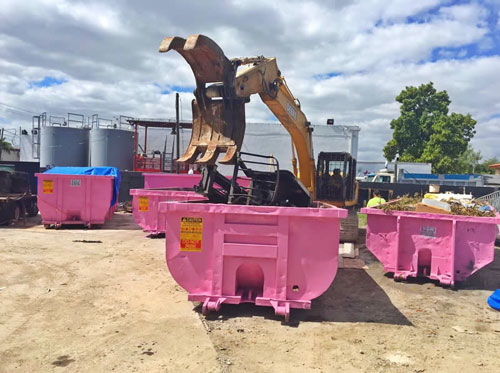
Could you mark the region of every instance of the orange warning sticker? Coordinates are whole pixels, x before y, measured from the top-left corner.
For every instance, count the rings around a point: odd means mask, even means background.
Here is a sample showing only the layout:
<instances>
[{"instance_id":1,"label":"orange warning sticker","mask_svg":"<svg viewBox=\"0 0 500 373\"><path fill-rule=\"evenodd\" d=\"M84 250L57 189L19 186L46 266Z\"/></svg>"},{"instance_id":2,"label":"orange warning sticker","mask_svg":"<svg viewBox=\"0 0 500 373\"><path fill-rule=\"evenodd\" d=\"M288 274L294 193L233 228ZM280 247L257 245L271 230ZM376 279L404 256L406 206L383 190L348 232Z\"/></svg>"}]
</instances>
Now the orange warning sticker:
<instances>
[{"instance_id":1,"label":"orange warning sticker","mask_svg":"<svg viewBox=\"0 0 500 373\"><path fill-rule=\"evenodd\" d=\"M180 234L180 251L202 252L202 240L203 222L202 218L185 217L181 217Z\"/></svg>"},{"instance_id":2,"label":"orange warning sticker","mask_svg":"<svg viewBox=\"0 0 500 373\"><path fill-rule=\"evenodd\" d=\"M53 184L54 184L53 180L43 180L42 187L43 193L46 194L52 194L53 192Z\"/></svg>"},{"instance_id":3,"label":"orange warning sticker","mask_svg":"<svg viewBox=\"0 0 500 373\"><path fill-rule=\"evenodd\" d=\"M149 209L149 197L147 196L140 196L139 198L138 196L139 210L140 211L148 211Z\"/></svg>"}]
</instances>

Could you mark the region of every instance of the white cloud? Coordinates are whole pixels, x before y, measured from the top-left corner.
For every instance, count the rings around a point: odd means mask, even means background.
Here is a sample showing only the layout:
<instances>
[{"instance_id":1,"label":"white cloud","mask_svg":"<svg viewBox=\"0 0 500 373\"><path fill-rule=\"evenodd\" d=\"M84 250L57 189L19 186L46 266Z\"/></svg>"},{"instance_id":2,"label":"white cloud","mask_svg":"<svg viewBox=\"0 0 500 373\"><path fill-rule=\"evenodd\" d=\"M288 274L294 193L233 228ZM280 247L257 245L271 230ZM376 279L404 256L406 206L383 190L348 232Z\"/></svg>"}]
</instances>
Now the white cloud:
<instances>
[{"instance_id":1,"label":"white cloud","mask_svg":"<svg viewBox=\"0 0 500 373\"><path fill-rule=\"evenodd\" d=\"M337 0L332 2L312 1L247 1L223 0L215 7L211 2L198 2L196 6L181 2L157 2L126 0L110 2L55 0L29 1L2 0L0 6L0 101L36 112L46 111L54 115L71 111L86 114L100 113L106 117L119 114L148 117L174 117L174 93L162 95L161 90L173 86L194 87L194 78L188 64L174 52L160 54L156 51L164 36L203 33L213 38L223 49L228 57L259 55L275 56L293 92L301 101L303 110L314 124L323 124L328 117L335 116L336 123L360 125L360 159L382 159L382 148L390 137L389 121L398 116L399 106L393 99L404 87L433 81L438 90L447 90L453 103L451 109L458 112L470 112L478 121L476 138L473 143L486 156L500 155L495 139L500 121L497 88L500 84L499 41L486 22L489 12L499 12L494 2L452 5L446 0L399 0L388 3L384 0L361 1ZM269 121L273 116L256 95L247 106L248 121ZM30 124L30 115L0 108L0 122L10 122L14 125ZM30 83L48 76L67 80L65 84L30 90ZM182 93L183 118L190 118L191 93ZM469 47L472 43L480 51L488 51L489 56L474 56ZM318 81L318 76L331 73L340 75ZM444 59L432 63L431 56Z\"/></svg>"},{"instance_id":2,"label":"white cloud","mask_svg":"<svg viewBox=\"0 0 500 373\"><path fill-rule=\"evenodd\" d=\"M59 17L68 17L77 22L82 22L92 27L98 28L108 32L117 33L125 32L126 30L120 21L118 12L104 5L100 2L89 2L91 1L80 2L61 0L42 0L42 4L46 5L49 8L53 8Z\"/></svg>"},{"instance_id":3,"label":"white cloud","mask_svg":"<svg viewBox=\"0 0 500 373\"><path fill-rule=\"evenodd\" d=\"M488 14L488 10L480 5L472 3L472 4L455 5L447 7L441 7L439 13L449 19L467 23L468 24L479 24L483 26L486 25L485 21Z\"/></svg>"}]
</instances>

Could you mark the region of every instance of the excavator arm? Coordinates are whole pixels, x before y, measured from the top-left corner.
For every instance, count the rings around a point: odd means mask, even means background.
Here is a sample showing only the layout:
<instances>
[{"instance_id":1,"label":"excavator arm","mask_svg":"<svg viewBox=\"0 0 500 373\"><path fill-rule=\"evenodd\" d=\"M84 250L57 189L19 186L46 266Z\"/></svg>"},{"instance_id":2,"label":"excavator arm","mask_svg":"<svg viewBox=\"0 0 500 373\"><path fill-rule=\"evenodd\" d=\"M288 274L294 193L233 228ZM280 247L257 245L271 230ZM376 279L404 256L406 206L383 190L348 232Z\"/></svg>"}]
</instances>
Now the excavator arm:
<instances>
[{"instance_id":1,"label":"excavator arm","mask_svg":"<svg viewBox=\"0 0 500 373\"><path fill-rule=\"evenodd\" d=\"M221 49L210 39L202 35L193 35L186 39L176 37L164 39L160 47L160 53L173 49L179 52L191 66L196 79L195 100L193 100L193 130L190 143L184 156L178 161L191 163L214 164L220 153L226 153L220 163L232 163L242 144L245 128L244 104L249 101L251 95L258 94L288 132L292 140L292 153L297 152L299 169L297 171L295 155L292 160L295 174L306 188L314 195L315 189L315 167L312 140L312 129L300 107L298 100L293 96L279 70L275 58L258 57L227 59Z\"/></svg>"}]
</instances>

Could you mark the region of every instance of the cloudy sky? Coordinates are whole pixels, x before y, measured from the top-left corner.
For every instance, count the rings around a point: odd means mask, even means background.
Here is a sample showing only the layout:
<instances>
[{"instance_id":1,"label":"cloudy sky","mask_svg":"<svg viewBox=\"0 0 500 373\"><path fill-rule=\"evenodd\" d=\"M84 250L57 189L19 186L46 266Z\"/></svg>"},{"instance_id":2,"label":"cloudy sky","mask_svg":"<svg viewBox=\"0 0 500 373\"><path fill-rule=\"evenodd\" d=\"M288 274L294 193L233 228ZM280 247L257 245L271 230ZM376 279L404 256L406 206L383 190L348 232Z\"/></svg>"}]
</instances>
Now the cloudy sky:
<instances>
[{"instance_id":1,"label":"cloudy sky","mask_svg":"<svg viewBox=\"0 0 500 373\"><path fill-rule=\"evenodd\" d=\"M337 124L361 126L359 160L382 160L382 148L391 136L389 121L398 116L399 106L393 99L404 87L434 81L436 89L448 91L452 101L451 111L471 114L478 121L473 146L486 157L500 156L500 0L467 1L437 0L392 0L271 1L267 0L178 1L116 0L103 1L41 0L0 0L0 127L17 127L30 124L32 113L46 112L52 115L65 115L68 111L88 115L96 113L108 118L119 115L154 118L174 118L174 92L181 92L184 119L189 119L194 78L187 64L177 53L159 54L157 50L163 37L202 33L214 39L230 58L256 55L275 56L292 91L301 101L303 110L312 124L324 124L329 117L334 117ZM267 122L276 120L256 95L247 107L247 122Z\"/></svg>"}]
</instances>

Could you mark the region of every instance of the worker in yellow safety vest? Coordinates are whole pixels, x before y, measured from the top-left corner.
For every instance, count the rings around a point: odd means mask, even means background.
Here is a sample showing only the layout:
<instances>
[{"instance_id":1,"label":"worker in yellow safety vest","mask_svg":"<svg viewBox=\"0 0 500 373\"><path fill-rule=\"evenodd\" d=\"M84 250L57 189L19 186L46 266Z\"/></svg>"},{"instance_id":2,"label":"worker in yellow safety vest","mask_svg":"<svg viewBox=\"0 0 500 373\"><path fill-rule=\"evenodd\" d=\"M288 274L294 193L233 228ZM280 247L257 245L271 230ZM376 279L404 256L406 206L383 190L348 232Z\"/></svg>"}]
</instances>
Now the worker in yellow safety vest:
<instances>
[{"instance_id":1,"label":"worker in yellow safety vest","mask_svg":"<svg viewBox=\"0 0 500 373\"><path fill-rule=\"evenodd\" d=\"M374 197L369 200L367 204L367 207L372 207L380 205L386 203L386 201L385 199L381 197L380 193L378 190L374 190L373 193Z\"/></svg>"}]
</instances>

